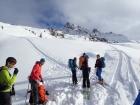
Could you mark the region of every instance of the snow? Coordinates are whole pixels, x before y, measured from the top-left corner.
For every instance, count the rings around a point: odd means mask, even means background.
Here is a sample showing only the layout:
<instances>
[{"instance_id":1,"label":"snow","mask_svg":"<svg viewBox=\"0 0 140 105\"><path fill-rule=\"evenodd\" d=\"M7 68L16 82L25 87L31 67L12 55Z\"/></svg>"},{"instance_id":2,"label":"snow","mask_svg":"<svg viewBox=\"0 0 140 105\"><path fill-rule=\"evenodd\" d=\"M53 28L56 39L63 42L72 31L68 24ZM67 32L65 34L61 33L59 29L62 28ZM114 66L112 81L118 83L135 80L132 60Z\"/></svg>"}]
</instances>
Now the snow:
<instances>
[{"instance_id":1,"label":"snow","mask_svg":"<svg viewBox=\"0 0 140 105\"><path fill-rule=\"evenodd\" d=\"M15 96L12 100L14 105L25 105L25 98L28 87L28 77L30 73L35 62L41 58L45 58L47 62L43 65L42 72L45 82L46 87L50 94L50 99L47 105L132 105L137 95L140 88L140 78L139 76L140 72L139 68L140 64L140 60L139 56L140 52L140 46L139 42L119 43L115 44L98 42L89 42L88 40L84 40L77 37L67 37L63 39L58 39L51 36L48 30L22 26L17 26L1 23L0 24L5 28L1 29L0 27L0 64L1 66L5 64L5 59L10 56L16 57L17 61L16 67L19 68L19 72L15 86L16 92ZM91 87L90 100L83 99L82 88L82 84L81 71L77 69L78 85L77 87L72 86L71 77L71 72L67 65L68 59L75 57L79 58L85 51L89 56L89 65L92 69L90 75ZM100 54L100 55L105 57L106 67L103 71L102 75L104 79L109 86L104 87L98 84L95 84L96 79L94 66L96 58L96 54ZM36 35L28 31L29 29L35 31ZM43 38L38 37L41 32L43 33ZM10 70L11 74L14 70ZM28 97L29 100L29 94Z\"/></svg>"}]
</instances>

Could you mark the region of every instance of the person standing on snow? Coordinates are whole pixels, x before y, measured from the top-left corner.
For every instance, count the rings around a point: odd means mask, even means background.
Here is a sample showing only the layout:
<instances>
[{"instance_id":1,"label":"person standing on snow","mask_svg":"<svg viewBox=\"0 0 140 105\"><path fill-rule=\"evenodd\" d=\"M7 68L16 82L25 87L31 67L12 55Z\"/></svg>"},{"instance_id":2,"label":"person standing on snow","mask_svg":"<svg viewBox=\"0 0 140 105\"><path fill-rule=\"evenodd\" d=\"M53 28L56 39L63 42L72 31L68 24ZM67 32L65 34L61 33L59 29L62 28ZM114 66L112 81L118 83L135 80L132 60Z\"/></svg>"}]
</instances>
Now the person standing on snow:
<instances>
[{"instance_id":1,"label":"person standing on snow","mask_svg":"<svg viewBox=\"0 0 140 105\"><path fill-rule=\"evenodd\" d=\"M77 58L75 56L73 60L72 58L72 65L71 69L72 73L72 79L73 85L77 85L77 82L79 81L77 81L76 68L78 68L77 63L76 65Z\"/></svg>"},{"instance_id":2,"label":"person standing on snow","mask_svg":"<svg viewBox=\"0 0 140 105\"><path fill-rule=\"evenodd\" d=\"M95 65L96 71L96 75L98 78L98 83L103 84L103 79L101 75L102 71L102 62L100 58L100 55L98 54L95 56L97 57Z\"/></svg>"},{"instance_id":3,"label":"person standing on snow","mask_svg":"<svg viewBox=\"0 0 140 105\"><path fill-rule=\"evenodd\" d=\"M19 69L15 68L14 67L17 62L15 58L13 57L9 57L6 59L6 63L4 67L3 65L0 69L0 105L12 105L11 98L12 88L14 87L12 87L16 80L18 72L18 70ZM11 69L14 68L14 71L12 76L9 71Z\"/></svg>"},{"instance_id":4,"label":"person standing on snow","mask_svg":"<svg viewBox=\"0 0 140 105\"><path fill-rule=\"evenodd\" d=\"M43 58L41 58L39 62L38 60L33 67L32 71L29 77L29 80L31 84L31 88L33 93L33 101L34 105L38 105L39 103L38 87L38 84L41 84L43 81L42 74L41 73L42 69L41 69L45 62L45 59Z\"/></svg>"},{"instance_id":5,"label":"person standing on snow","mask_svg":"<svg viewBox=\"0 0 140 105\"><path fill-rule=\"evenodd\" d=\"M82 87L85 88L90 88L90 82L89 78L90 68L88 65L88 57L89 59L88 55L85 54L87 53L83 53L83 54L79 59L79 67L82 71L83 80L83 84Z\"/></svg>"}]
</instances>

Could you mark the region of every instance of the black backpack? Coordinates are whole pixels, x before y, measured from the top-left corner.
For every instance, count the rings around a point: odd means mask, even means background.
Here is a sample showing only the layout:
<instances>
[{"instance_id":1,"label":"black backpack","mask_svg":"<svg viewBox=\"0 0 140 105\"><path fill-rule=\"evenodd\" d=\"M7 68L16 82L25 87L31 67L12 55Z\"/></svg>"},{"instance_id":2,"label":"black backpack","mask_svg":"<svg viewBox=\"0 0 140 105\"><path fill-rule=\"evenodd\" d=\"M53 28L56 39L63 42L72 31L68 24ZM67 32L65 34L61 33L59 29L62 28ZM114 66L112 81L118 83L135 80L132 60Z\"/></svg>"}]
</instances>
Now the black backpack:
<instances>
[{"instance_id":1,"label":"black backpack","mask_svg":"<svg viewBox=\"0 0 140 105\"><path fill-rule=\"evenodd\" d=\"M101 63L101 67L104 68L105 68L106 64L105 66L105 58L103 57L100 58Z\"/></svg>"},{"instance_id":2,"label":"black backpack","mask_svg":"<svg viewBox=\"0 0 140 105\"><path fill-rule=\"evenodd\" d=\"M2 91L6 89L7 89L7 85L5 84L0 84L0 91ZM10 93L11 96L16 94L15 93L14 85L12 85L12 89ZM2 70L2 67L0 67L0 74ZM11 75L10 72L9 75Z\"/></svg>"},{"instance_id":3,"label":"black backpack","mask_svg":"<svg viewBox=\"0 0 140 105\"><path fill-rule=\"evenodd\" d=\"M5 88L7 88L6 84L4 84L0 83L0 91L5 90ZM2 70L2 67L0 67L0 74Z\"/></svg>"}]
</instances>

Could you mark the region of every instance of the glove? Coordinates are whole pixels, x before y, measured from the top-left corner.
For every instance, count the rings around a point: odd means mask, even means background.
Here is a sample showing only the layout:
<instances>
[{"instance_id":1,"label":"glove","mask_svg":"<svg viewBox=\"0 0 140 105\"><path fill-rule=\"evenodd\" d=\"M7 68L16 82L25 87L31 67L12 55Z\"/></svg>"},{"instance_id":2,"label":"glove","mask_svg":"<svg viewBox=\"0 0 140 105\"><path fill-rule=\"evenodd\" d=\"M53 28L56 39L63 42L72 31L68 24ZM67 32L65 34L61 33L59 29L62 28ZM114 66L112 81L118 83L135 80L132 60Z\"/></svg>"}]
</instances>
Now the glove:
<instances>
[{"instance_id":1,"label":"glove","mask_svg":"<svg viewBox=\"0 0 140 105\"><path fill-rule=\"evenodd\" d=\"M44 82L42 78L40 82Z\"/></svg>"},{"instance_id":2,"label":"glove","mask_svg":"<svg viewBox=\"0 0 140 105\"><path fill-rule=\"evenodd\" d=\"M39 81L42 82L44 85L45 83L45 81L43 80Z\"/></svg>"},{"instance_id":3,"label":"glove","mask_svg":"<svg viewBox=\"0 0 140 105\"><path fill-rule=\"evenodd\" d=\"M49 93L46 89L46 95L49 95Z\"/></svg>"},{"instance_id":4,"label":"glove","mask_svg":"<svg viewBox=\"0 0 140 105\"><path fill-rule=\"evenodd\" d=\"M14 74L17 75L19 70L16 68L14 70Z\"/></svg>"}]
</instances>

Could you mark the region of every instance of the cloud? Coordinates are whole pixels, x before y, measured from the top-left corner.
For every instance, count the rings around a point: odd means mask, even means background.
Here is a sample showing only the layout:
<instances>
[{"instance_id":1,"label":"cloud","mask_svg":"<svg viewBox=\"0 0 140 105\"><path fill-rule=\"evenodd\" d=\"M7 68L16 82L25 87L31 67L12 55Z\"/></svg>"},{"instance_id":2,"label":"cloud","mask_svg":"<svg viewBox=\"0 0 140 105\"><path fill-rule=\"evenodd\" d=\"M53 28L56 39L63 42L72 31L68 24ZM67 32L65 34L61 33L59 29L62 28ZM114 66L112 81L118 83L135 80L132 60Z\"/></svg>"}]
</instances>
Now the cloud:
<instances>
[{"instance_id":1,"label":"cloud","mask_svg":"<svg viewBox=\"0 0 140 105\"><path fill-rule=\"evenodd\" d=\"M0 0L0 21L14 24L18 24L27 25L27 23L31 25L29 26L33 25L37 25L36 20L36 19L32 17L37 17L37 19L39 14L36 12L38 9L37 3L32 1L33 0Z\"/></svg>"},{"instance_id":2,"label":"cloud","mask_svg":"<svg viewBox=\"0 0 140 105\"><path fill-rule=\"evenodd\" d=\"M53 0L55 5L58 9L65 17L67 20L68 21L85 26L91 28L91 29L97 27L95 28L99 28L102 31L106 32L108 31L112 31L118 33L126 34L128 37L132 38L129 32L131 31L131 34L133 34L133 27L135 24L140 22L139 20L140 14L140 1L138 0L98 0L63 0L57 1L57 2ZM139 33L136 33L137 35L138 37ZM129 26L129 30L127 30L128 28Z\"/></svg>"},{"instance_id":3,"label":"cloud","mask_svg":"<svg viewBox=\"0 0 140 105\"><path fill-rule=\"evenodd\" d=\"M32 26L37 27L41 27L52 24L57 24L58 26L68 21L77 24L87 27L91 29L96 28L104 32L112 31L117 33L121 33L126 35L130 38L132 38L132 34L134 36L133 39L140 38L139 33L140 35L140 32L136 30L139 29L140 25L140 19L139 21L140 13L140 1L138 0L0 0L0 21L5 22L16 24Z\"/></svg>"}]
</instances>

